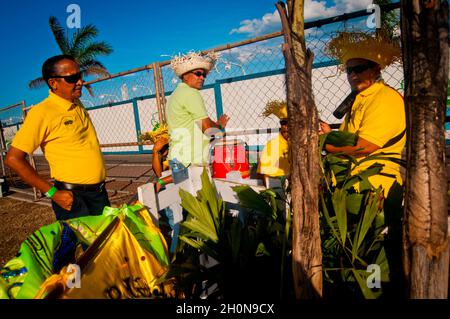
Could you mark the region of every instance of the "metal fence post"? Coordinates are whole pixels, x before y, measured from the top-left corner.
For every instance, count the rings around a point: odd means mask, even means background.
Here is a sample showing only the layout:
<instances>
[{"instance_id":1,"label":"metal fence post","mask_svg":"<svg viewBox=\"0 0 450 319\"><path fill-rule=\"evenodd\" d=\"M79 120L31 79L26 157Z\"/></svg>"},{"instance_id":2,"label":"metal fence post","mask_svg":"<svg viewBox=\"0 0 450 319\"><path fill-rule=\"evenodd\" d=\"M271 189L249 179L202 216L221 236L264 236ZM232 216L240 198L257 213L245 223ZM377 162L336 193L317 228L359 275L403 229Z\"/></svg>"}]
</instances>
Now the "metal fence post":
<instances>
[{"instance_id":1,"label":"metal fence post","mask_svg":"<svg viewBox=\"0 0 450 319\"><path fill-rule=\"evenodd\" d=\"M143 146L140 142L141 128L140 122L139 111L136 97L134 100L133 98L133 112L135 123L136 135L139 146L138 144L139 153L142 153L144 149L143 150Z\"/></svg>"},{"instance_id":2,"label":"metal fence post","mask_svg":"<svg viewBox=\"0 0 450 319\"><path fill-rule=\"evenodd\" d=\"M214 93L216 109L217 119L223 114L222 94L221 89L221 83L217 81L214 84Z\"/></svg>"},{"instance_id":3,"label":"metal fence post","mask_svg":"<svg viewBox=\"0 0 450 319\"><path fill-rule=\"evenodd\" d=\"M33 187L34 201L38 201L41 196L41 192L35 187ZM29 159L30 165L36 170L37 174L38 172L35 161L33 155L34 154L29 154ZM27 113L27 109L26 104L24 99L22 102L23 121L25 121Z\"/></svg>"},{"instance_id":4,"label":"metal fence post","mask_svg":"<svg viewBox=\"0 0 450 319\"><path fill-rule=\"evenodd\" d=\"M5 153L6 155L7 150L6 148L6 144L3 131L3 127L1 121L0 122L0 146L1 152L0 157L2 172L2 176L6 176L6 172L4 164L4 160L3 157Z\"/></svg>"}]
</instances>

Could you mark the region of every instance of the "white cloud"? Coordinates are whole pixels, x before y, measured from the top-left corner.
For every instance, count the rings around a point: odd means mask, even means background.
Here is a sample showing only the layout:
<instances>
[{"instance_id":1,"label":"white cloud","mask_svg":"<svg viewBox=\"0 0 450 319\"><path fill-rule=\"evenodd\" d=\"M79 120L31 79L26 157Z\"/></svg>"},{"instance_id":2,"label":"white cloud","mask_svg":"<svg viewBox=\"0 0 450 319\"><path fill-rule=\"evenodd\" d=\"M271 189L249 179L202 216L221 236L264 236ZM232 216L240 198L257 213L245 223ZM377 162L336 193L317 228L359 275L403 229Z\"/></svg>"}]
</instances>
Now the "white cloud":
<instances>
[{"instance_id":1,"label":"white cloud","mask_svg":"<svg viewBox=\"0 0 450 319\"><path fill-rule=\"evenodd\" d=\"M278 46L274 46L268 47L264 46L265 40L258 45L254 45L243 47L239 47L231 49L230 53L239 63L244 64L252 60L256 57L263 55L272 56L276 54L280 54L282 49Z\"/></svg>"},{"instance_id":2,"label":"white cloud","mask_svg":"<svg viewBox=\"0 0 450 319\"><path fill-rule=\"evenodd\" d=\"M273 32L281 29L281 21L278 13L275 9L275 13L269 13L266 14L260 19L245 20L240 23L241 27L231 30L230 34L237 33L243 33L253 37L253 36L257 36L266 33Z\"/></svg>"},{"instance_id":3,"label":"white cloud","mask_svg":"<svg viewBox=\"0 0 450 319\"><path fill-rule=\"evenodd\" d=\"M305 6L304 11L305 21L311 21L321 19L338 15L366 9L368 5L372 3L372 0L334 0L332 5L327 6L327 2L324 0L305 0ZM278 13L276 10L272 13L268 13L259 19L247 19L240 22L241 27L230 30L230 34L236 33L241 34L246 34L251 37L255 37L264 34L281 30L281 21Z\"/></svg>"},{"instance_id":4,"label":"white cloud","mask_svg":"<svg viewBox=\"0 0 450 319\"><path fill-rule=\"evenodd\" d=\"M368 5L373 3L373 1L371 0L334 0L335 5L337 9L337 14L340 15L338 14L348 13L360 10L367 9Z\"/></svg>"},{"instance_id":5,"label":"white cloud","mask_svg":"<svg viewBox=\"0 0 450 319\"><path fill-rule=\"evenodd\" d=\"M334 16L337 14L337 10L336 6L328 7L327 6L325 1L306 0L305 3L304 11L304 15L305 21L308 21L320 19L328 17Z\"/></svg>"}]
</instances>

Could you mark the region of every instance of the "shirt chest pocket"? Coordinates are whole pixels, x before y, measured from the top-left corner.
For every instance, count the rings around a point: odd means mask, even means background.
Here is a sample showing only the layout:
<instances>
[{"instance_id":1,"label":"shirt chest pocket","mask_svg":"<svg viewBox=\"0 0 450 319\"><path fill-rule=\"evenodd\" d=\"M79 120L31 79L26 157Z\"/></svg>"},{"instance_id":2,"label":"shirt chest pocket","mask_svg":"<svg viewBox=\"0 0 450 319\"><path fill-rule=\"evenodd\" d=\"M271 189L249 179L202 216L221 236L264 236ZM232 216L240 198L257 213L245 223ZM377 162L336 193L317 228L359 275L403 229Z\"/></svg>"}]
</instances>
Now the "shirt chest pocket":
<instances>
[{"instance_id":1,"label":"shirt chest pocket","mask_svg":"<svg viewBox=\"0 0 450 319\"><path fill-rule=\"evenodd\" d=\"M61 135L61 137L71 137L74 135L78 134L79 124L79 120L76 116L70 115L64 115L66 116L62 116L59 125L59 131Z\"/></svg>"}]
</instances>

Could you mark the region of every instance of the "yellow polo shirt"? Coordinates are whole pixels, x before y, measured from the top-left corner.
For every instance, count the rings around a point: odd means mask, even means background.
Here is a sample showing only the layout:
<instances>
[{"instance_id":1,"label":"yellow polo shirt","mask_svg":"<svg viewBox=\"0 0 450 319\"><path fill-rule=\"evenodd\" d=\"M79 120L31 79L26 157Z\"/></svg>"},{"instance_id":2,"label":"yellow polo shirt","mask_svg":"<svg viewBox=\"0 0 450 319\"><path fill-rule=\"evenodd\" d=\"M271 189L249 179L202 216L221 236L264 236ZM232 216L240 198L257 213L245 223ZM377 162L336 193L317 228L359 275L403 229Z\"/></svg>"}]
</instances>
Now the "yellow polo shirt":
<instances>
[{"instance_id":1,"label":"yellow polo shirt","mask_svg":"<svg viewBox=\"0 0 450 319\"><path fill-rule=\"evenodd\" d=\"M27 115L23 125L17 133L12 143L14 147L31 154L40 146L49 164L51 176L57 180L70 183L89 184L94 184L105 180L106 175L104 161L95 130L87 112L80 102L73 103L58 96L50 91L49 97L33 107Z\"/></svg>"},{"instance_id":2,"label":"yellow polo shirt","mask_svg":"<svg viewBox=\"0 0 450 319\"><path fill-rule=\"evenodd\" d=\"M346 117L340 128L341 131L346 131L357 134L360 137L380 147L387 143L388 141L402 133L405 129L406 125L404 101L401 95L389 86L385 85L383 81L379 81L357 95L352 107L350 118ZM382 185L385 191L385 196L395 180L402 184L399 165L391 161L374 160L363 163L358 169L358 172L367 168L371 165L376 162L384 164L383 173L395 175L395 179L381 175L377 175L369 178L369 180L374 187ZM377 150L371 154L386 153L396 153L389 157L401 158L401 154L405 145L406 137L406 133L398 142L391 146Z\"/></svg>"},{"instance_id":3,"label":"yellow polo shirt","mask_svg":"<svg viewBox=\"0 0 450 319\"><path fill-rule=\"evenodd\" d=\"M288 143L286 139L280 134L277 137L269 141L264 148L257 169L258 173L270 176L271 177L278 177L288 175L290 172L290 166L288 156Z\"/></svg>"}]
</instances>

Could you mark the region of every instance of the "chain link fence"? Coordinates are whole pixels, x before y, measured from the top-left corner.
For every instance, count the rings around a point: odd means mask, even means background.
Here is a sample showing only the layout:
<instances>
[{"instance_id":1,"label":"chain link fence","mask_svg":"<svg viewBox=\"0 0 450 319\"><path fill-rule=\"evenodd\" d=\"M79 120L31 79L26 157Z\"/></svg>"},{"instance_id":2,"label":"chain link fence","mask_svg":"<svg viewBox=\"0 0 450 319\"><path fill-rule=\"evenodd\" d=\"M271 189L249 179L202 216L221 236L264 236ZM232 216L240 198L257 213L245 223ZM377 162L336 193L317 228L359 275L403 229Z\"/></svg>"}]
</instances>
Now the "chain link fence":
<instances>
[{"instance_id":1,"label":"chain link fence","mask_svg":"<svg viewBox=\"0 0 450 319\"><path fill-rule=\"evenodd\" d=\"M152 130L156 124L164 119L164 109L165 101L180 81L170 67L170 61L152 63L140 68L119 73L109 77L88 82L83 91L82 102L88 111L94 125L106 159L109 178L114 182L121 183L120 190L128 189L131 193L138 186L151 178L151 145L140 143L139 136L143 132ZM283 37L281 31L263 36L211 49L221 54L214 70L210 72L201 91L209 115L214 121L222 114L228 114L230 118L227 127L227 135L234 135L245 142L251 152L250 162L257 163L258 154L269 139L275 137L279 129L278 119L273 116L266 118L261 115L267 102L286 99L285 66L282 51ZM329 123L340 122L331 114L351 90L345 74L338 70L338 63L325 55L324 47L336 32L346 30L368 30L367 23L369 12L362 11L312 22L305 23L306 46L315 54L312 76L313 91L321 119ZM383 70L383 78L391 86L403 93L403 71L400 65L393 65ZM12 136L20 125L18 121L16 127L3 125L5 136ZM130 185L137 181L136 187Z\"/></svg>"}]
</instances>

